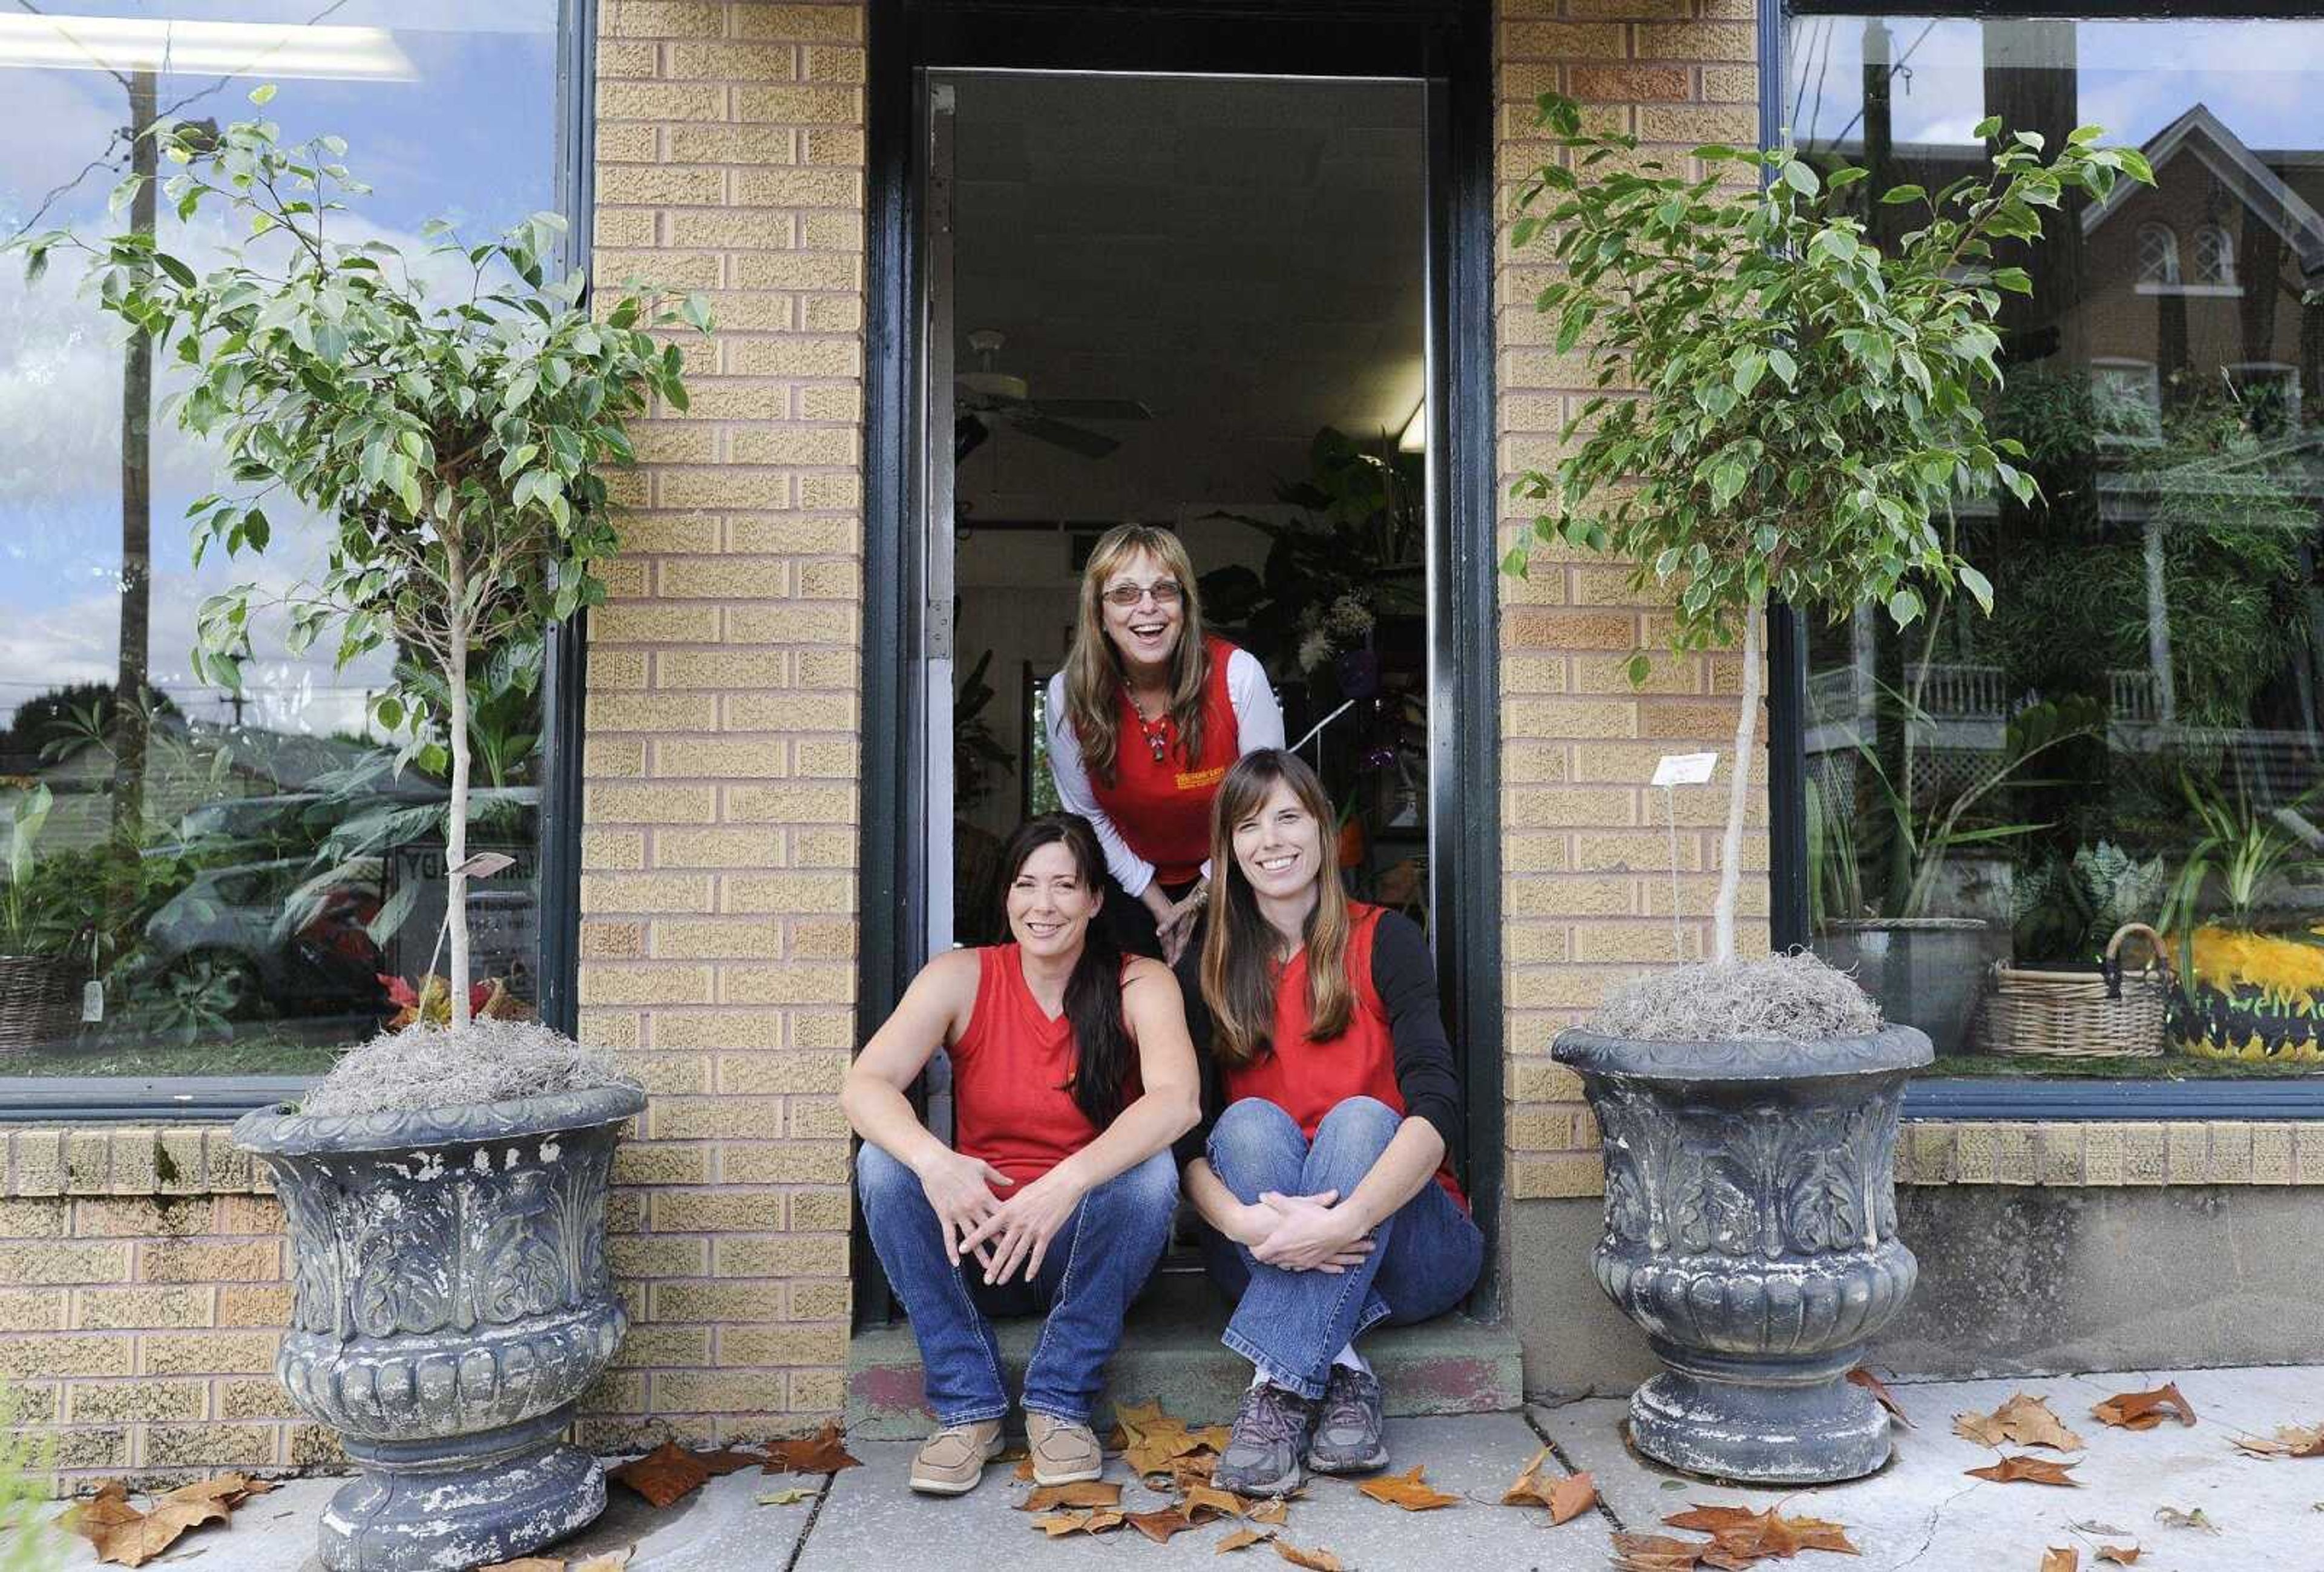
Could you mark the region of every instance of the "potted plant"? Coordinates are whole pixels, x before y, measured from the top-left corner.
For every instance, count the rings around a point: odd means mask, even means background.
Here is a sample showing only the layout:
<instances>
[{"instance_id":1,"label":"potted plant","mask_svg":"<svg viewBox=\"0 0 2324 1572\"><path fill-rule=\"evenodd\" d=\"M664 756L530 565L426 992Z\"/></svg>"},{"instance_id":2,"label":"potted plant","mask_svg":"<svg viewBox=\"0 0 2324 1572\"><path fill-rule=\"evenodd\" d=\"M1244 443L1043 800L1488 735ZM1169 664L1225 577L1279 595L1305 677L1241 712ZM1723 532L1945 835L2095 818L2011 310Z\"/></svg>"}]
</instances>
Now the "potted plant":
<instances>
[{"instance_id":1,"label":"potted plant","mask_svg":"<svg viewBox=\"0 0 2324 1572\"><path fill-rule=\"evenodd\" d=\"M189 509L195 555L265 550L271 504L309 509L330 533L325 569L285 600L293 653L336 628L339 664L389 643L429 677L398 676L374 700L371 718L413 758L447 770L445 1023L421 1019L350 1051L300 1106L254 1111L235 1132L272 1174L292 1235L294 1310L276 1368L294 1402L335 1429L363 1475L336 1495L319 1530L325 1565L372 1572L461 1567L516 1558L595 1518L605 1489L597 1462L561 1439L581 1392L604 1367L626 1328L603 1241L612 1146L645 1097L610 1059L538 1024L472 1014L467 883L495 869L469 856L472 680L519 663L497 657L604 598L596 567L617 549L600 467L631 461L625 425L656 396L684 409L681 349L655 333L708 323L703 306L634 291L593 314L580 277L545 277L561 220L540 214L496 240L466 245L438 222L412 251L355 237L340 197L366 190L346 174L337 137L290 145L263 119L214 133L164 116L148 132L179 170L162 188L182 218L209 208L254 240L198 271L144 229L114 236L94 251L89 279L101 303L189 367L189 384L167 406L180 428L217 440L245 495L200 497ZM255 586L240 585L200 606L197 674L234 689L249 658ZM53 232L23 241L35 268L74 237Z\"/></svg>"},{"instance_id":2,"label":"potted plant","mask_svg":"<svg viewBox=\"0 0 2324 1572\"><path fill-rule=\"evenodd\" d=\"M85 972L78 939L83 930L71 904L59 902L57 882L47 877L37 845L53 807L53 795L45 784L22 784L7 808L5 846L5 886L0 889L0 1054L54 1047L71 1037L78 1018Z\"/></svg>"},{"instance_id":3,"label":"potted plant","mask_svg":"<svg viewBox=\"0 0 2324 1572\"><path fill-rule=\"evenodd\" d=\"M2046 828L2043 823L1985 821L1978 809L1996 791L2021 781L2025 766L2066 744L2103 732L2102 718L2092 702L2077 698L2034 703L2006 719L1999 751L1960 783L1951 783L1922 757L1938 723L1915 698L1877 684L1901 738L1896 759L1886 762L1868 738L1858 735L1854 748L1869 787L1870 825L1863 826L1817 793L1810 829L1826 843L1813 871L1825 899L1813 924L1813 948L1835 966L1852 975L1879 1003L1887 1021L1920 1029L1940 1056L1963 1052L1987 966L2006 957L2007 930L1984 916L1939 913L1941 891L1976 855ZM1867 857L1855 840L1868 828L1885 878L1876 899L1863 881ZM1997 914L2007 908L2006 889L1987 900ZM2006 953L1989 953L1997 936Z\"/></svg>"},{"instance_id":4,"label":"potted plant","mask_svg":"<svg viewBox=\"0 0 2324 1572\"><path fill-rule=\"evenodd\" d=\"M2324 1059L2324 950L2312 932L2269 933L2259 925L2263 907L2283 899L2292 883L2324 867L2307 842L2313 791L2275 810L2260 808L2240 782L2235 791L2182 776L2181 789L2198 832L2164 900L2162 928L2178 952L2180 987L2172 1000L2166 1031L2174 1048L2198 1057L2259 1063L2314 1063Z\"/></svg>"},{"instance_id":5,"label":"potted plant","mask_svg":"<svg viewBox=\"0 0 2324 1572\"><path fill-rule=\"evenodd\" d=\"M1558 352L1585 351L1600 387L1563 431L1564 457L1517 486L1544 511L1504 565L1520 574L1543 548L1614 552L1635 565L1634 584L1672 593L1677 651L1741 643L1741 683L1709 964L1652 975L1616 991L1587 1027L1560 1033L1554 1057L1578 1069L1604 1134L1607 1226L1594 1257L1600 1285L1646 1333L1665 1368L1633 1395L1630 1438L1646 1454L1692 1472L1748 1481L1804 1482L1854 1477L1878 1466L1888 1452L1886 1415L1844 1373L1908 1295L1917 1268L1896 1233L1891 1168L1904 1080L1932 1054L1918 1030L1888 1024L1853 981L1809 955L1739 964L1735 923L1769 596L1839 618L1869 604L1905 626L1955 584L1986 606L1991 587L1957 551L1950 524L1957 496L2034 490L2011 444L1988 437L1980 397L1999 384L2001 292L2032 291L2029 276L1994 256L1997 243L2034 240L2069 189L2101 195L2119 174L2151 178L2143 160L2080 129L2045 162L2040 137L1978 125L1996 148L1989 171L1933 192L1902 185L1878 200L1912 208L1916 225L1884 253L1853 205L1861 168L1819 172L1790 151L1701 147L1675 171L1628 136L1585 130L1579 105L1548 94L1541 114L1565 157L1533 175L1512 240L1521 249L1545 234L1557 276L1537 302L1558 318Z\"/></svg>"}]
</instances>

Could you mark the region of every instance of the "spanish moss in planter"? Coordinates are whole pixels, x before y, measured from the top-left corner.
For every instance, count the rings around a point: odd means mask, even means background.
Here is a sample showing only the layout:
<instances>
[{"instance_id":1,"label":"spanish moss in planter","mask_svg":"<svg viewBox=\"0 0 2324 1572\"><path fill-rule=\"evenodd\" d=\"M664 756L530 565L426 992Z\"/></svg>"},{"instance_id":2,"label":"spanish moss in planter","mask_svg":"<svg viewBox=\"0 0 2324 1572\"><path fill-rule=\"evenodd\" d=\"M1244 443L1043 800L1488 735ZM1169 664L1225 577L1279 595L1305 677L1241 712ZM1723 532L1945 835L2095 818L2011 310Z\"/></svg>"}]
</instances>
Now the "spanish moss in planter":
<instances>
[{"instance_id":1,"label":"spanish moss in planter","mask_svg":"<svg viewBox=\"0 0 2324 1572\"><path fill-rule=\"evenodd\" d=\"M189 385L163 407L180 428L217 443L243 495L201 496L189 508L193 558L263 554L275 534L268 506L314 514L326 548L319 575L281 594L291 656L334 631L338 667L390 646L401 656L366 717L381 735L404 738L397 761L444 777L448 978L387 979L415 1003L406 1028L349 1053L302 1108L254 1111L235 1131L272 1175L290 1230L294 1304L276 1370L296 1406L333 1429L363 1475L336 1495L319 1528L322 1561L336 1572L410 1572L508 1561L589 1522L603 1508L605 1485L596 1459L562 1439L581 1393L606 1366L627 1327L604 1247L613 1142L646 1099L604 1053L516 1019L503 987L471 988L467 884L505 859L468 858L473 711L523 680L516 653L605 597L597 569L619 548L601 468L633 461L627 426L655 402L684 410L683 354L671 331L709 326L704 304L633 289L584 305L585 279L547 277L564 220L540 213L497 239L472 245L438 221L409 250L365 238L340 198L361 193L336 135L289 146L264 119L214 129L163 116L143 133L178 170L161 187L183 221L207 209L250 243L194 264L163 251L150 227L88 245L64 231L16 241L35 274L57 251L88 252L89 285L100 303L190 368ZM193 665L198 679L239 693L262 588L245 582L201 604ZM115 210L151 178L133 174Z\"/></svg>"},{"instance_id":2,"label":"spanish moss in planter","mask_svg":"<svg viewBox=\"0 0 2324 1572\"><path fill-rule=\"evenodd\" d=\"M1516 488L1544 510L1503 567L1528 576L1536 552L1609 552L1631 565L1633 589L1669 595L1675 652L1740 645L1740 683L1708 964L1644 978L1609 999L1590 1027L1561 1033L1554 1055L1578 1071L1603 1134L1607 1224L1594 1259L1600 1285L1647 1336L1665 1368L1633 1396L1630 1436L1645 1453L1696 1474L1770 1484L1848 1479L1878 1467L1889 1449L1886 1417L1844 1373L1912 1290L1915 1262L1895 1233L1892 1169L1904 1081L1932 1055L1918 1030L1888 1025L1851 979L1809 956L1738 962L1735 929L1770 598L1839 619L1872 605L1905 626L1958 585L1989 611L1992 587L1955 549L1955 501L2035 492L2016 443L1987 435L1983 402L2000 384L2002 292L2032 293L2028 274L1997 259L1996 245L2034 242L2068 189L2101 199L2120 176L2152 182L2144 161L2082 128L2045 161L2042 139L1983 123L1992 169L1933 192L1903 185L1878 198L1901 221L1869 225L1861 168L1814 169L1791 151L1700 147L1674 170L1631 136L1585 131L1580 105L1545 94L1540 114L1560 152L1524 188L1515 246L1545 236L1558 277L1537 299L1556 319L1556 352L1585 354L1599 388L1561 433L1563 457ZM1639 652L1628 669L1642 683L1655 662Z\"/></svg>"}]
</instances>

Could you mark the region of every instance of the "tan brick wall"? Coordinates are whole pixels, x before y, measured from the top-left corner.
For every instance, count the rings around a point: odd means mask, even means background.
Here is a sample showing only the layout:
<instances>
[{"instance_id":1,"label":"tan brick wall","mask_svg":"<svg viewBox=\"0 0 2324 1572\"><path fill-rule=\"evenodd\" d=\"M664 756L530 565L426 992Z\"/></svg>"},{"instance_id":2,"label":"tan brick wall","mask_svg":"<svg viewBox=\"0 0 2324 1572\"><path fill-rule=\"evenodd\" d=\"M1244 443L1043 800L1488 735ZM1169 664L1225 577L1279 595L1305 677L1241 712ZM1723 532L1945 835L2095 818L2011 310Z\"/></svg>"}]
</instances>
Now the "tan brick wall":
<instances>
[{"instance_id":1,"label":"tan brick wall","mask_svg":"<svg viewBox=\"0 0 2324 1572\"><path fill-rule=\"evenodd\" d=\"M0 1142L0 1380L19 1401L21 1414L52 1443L58 1488L69 1491L106 1476L162 1481L225 1467L278 1469L344 1461L329 1434L295 1417L272 1373L274 1355L289 1311L280 1207L250 1160L232 1149L223 1126L90 1130L21 1129Z\"/></svg>"},{"instance_id":2,"label":"tan brick wall","mask_svg":"<svg viewBox=\"0 0 2324 1572\"><path fill-rule=\"evenodd\" d=\"M1621 669L1630 651L1665 645L1667 622L1659 596L1632 594L1621 566L1583 554L1537 552L1528 581L1502 580L1502 822L1509 1190L1512 1199L1596 1194L1601 1184L1597 1133L1573 1076L1547 1059L1551 1039L1620 979L1675 958L1670 915L1670 844L1662 794L1643 786L1661 754L1715 748L1723 755L1719 782L1682 791L1676 800L1682 959L1705 954L1735 712L1740 659L1730 654L1675 661L1661 653L1646 684L1634 689ZM1501 245L1496 308L1500 481L1555 462L1558 429L1593 389L1580 356L1556 354L1553 322L1536 312L1532 299L1554 275L1543 247L1516 253L1507 243L1519 183L1554 152L1533 125L1537 95L1560 90L1674 157L1704 140L1757 140L1757 81L1750 0L1501 0L1497 27ZM1740 947L1766 948L1766 855L1763 754L1745 861ZM1532 515L1503 491L1505 545L1528 531Z\"/></svg>"},{"instance_id":3,"label":"tan brick wall","mask_svg":"<svg viewBox=\"0 0 2324 1572\"><path fill-rule=\"evenodd\" d=\"M619 1155L612 1253L634 1319L629 1343L586 1409L585 1437L602 1445L669 1434L720 1440L838 1410L848 1330L847 1147L835 1095L854 1035L864 217L864 15L858 0L802 5L718 0L606 0L600 11L595 269L602 288L633 275L707 291L718 329L711 345L688 344L692 409L644 423L613 596L591 625L580 995L583 1036L614 1047L654 1094L641 1130Z\"/></svg>"}]
</instances>

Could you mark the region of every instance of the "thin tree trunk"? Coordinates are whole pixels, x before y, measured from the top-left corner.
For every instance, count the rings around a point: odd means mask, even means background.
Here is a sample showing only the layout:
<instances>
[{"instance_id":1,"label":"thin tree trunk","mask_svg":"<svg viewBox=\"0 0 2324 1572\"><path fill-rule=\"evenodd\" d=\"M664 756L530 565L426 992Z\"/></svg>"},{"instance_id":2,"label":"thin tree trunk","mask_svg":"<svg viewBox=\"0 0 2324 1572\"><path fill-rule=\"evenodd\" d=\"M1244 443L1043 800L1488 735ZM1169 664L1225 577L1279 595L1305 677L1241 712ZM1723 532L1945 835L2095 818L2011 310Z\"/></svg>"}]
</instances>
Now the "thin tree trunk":
<instances>
[{"instance_id":1,"label":"thin tree trunk","mask_svg":"<svg viewBox=\"0 0 2324 1572\"><path fill-rule=\"evenodd\" d=\"M1731 768L1729 809L1721 843L1720 882L1712 911L1714 961L1724 963L1736 959L1736 914L1739 888L1745 822L1748 802L1758 710L1762 695L1761 652L1765 611L1764 596L1752 598L1747 611L1742 652L1743 669L1740 704Z\"/></svg>"},{"instance_id":2,"label":"thin tree trunk","mask_svg":"<svg viewBox=\"0 0 2324 1572\"><path fill-rule=\"evenodd\" d=\"M150 686L152 341L142 329L132 330L124 347L120 465L121 539L116 683L110 717L113 770L110 787L112 858L109 899L115 928L127 933L136 896L137 850L143 838L144 795L150 720L147 701ZM157 87L153 71L133 72L128 84L132 174L143 178L130 204L131 230L148 236L156 231L157 148L148 131L156 115Z\"/></svg>"},{"instance_id":3,"label":"thin tree trunk","mask_svg":"<svg viewBox=\"0 0 2324 1572\"><path fill-rule=\"evenodd\" d=\"M468 620L464 610L466 600L465 571L456 539L456 522L445 525L447 562L447 586L451 600L447 642L448 724L451 773L447 838L447 906L450 954L450 1021L454 1031L464 1029L470 1023L470 951L466 895L466 874L459 870L466 856L470 758L467 687Z\"/></svg>"}]
</instances>

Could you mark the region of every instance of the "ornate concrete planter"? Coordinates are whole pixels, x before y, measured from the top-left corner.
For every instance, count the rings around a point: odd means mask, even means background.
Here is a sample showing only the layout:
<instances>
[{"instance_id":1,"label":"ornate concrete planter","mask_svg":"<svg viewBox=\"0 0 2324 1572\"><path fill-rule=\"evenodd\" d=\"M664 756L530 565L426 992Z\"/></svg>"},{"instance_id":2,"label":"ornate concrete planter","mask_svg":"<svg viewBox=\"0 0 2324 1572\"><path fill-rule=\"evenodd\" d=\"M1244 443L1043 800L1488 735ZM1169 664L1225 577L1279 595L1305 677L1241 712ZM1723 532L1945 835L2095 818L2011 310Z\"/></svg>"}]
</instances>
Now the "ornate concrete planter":
<instances>
[{"instance_id":1,"label":"ornate concrete planter","mask_svg":"<svg viewBox=\"0 0 2324 1572\"><path fill-rule=\"evenodd\" d=\"M336 1494L320 1528L322 1563L335 1572L399 1572L461 1568L517 1558L590 1521L604 1509L604 1481L594 1456L559 1439L581 1393L605 1367L627 1328L604 1249L608 1175L619 1124L645 1105L641 1091L615 1087L411 1113L334 1118L254 1111L235 1125L235 1141L266 1165L284 1204L292 1245L294 1309L276 1372L295 1405L335 1430L362 1475Z\"/></svg>"},{"instance_id":2,"label":"ornate concrete planter","mask_svg":"<svg viewBox=\"0 0 2324 1572\"><path fill-rule=\"evenodd\" d=\"M1570 1029L1556 1040L1554 1057L1579 1071L1603 1134L1606 1228L1593 1258L1599 1281L1618 1307L1644 1330L1665 1369L1637 1390L1630 1407L1632 1441L1642 1452L1688 1472L1745 1482L1810 1483L1854 1478L1877 1469L1889 1455L1888 1419L1868 1392L1844 1380L1868 1340L1900 1309L1915 1282L1916 1260L1896 1235L1893 1170L1904 1080L1932 1058L1929 1040L1916 1029L1892 1025L1871 1036L1812 1043L1641 1041Z\"/></svg>"}]
</instances>

